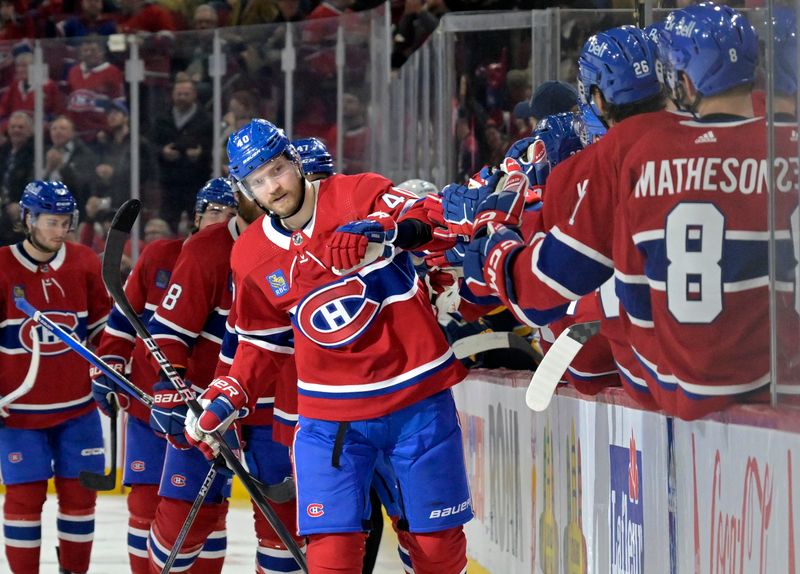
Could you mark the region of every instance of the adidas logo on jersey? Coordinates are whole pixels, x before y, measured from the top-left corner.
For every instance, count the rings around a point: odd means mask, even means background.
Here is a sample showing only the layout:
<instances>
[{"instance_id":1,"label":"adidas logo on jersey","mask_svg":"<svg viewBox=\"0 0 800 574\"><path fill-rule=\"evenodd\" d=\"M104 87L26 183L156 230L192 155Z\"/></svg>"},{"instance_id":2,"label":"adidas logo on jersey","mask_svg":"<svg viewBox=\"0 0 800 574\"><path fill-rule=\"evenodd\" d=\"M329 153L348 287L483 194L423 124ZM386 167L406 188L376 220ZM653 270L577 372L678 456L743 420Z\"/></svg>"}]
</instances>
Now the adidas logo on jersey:
<instances>
[{"instance_id":1,"label":"adidas logo on jersey","mask_svg":"<svg viewBox=\"0 0 800 574\"><path fill-rule=\"evenodd\" d=\"M717 140L713 132L709 130L700 136L696 138L694 142L695 144L708 143L715 143Z\"/></svg>"}]
</instances>

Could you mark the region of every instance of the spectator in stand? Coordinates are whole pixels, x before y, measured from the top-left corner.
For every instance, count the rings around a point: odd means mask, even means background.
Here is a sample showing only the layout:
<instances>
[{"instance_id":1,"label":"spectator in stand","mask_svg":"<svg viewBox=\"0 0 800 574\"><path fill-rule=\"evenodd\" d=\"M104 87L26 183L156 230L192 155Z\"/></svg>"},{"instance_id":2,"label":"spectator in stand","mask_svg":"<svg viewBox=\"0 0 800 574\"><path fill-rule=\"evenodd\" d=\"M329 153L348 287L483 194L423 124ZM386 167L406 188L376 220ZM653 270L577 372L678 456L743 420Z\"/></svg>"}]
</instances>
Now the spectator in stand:
<instances>
[{"instance_id":1,"label":"spectator in stand","mask_svg":"<svg viewBox=\"0 0 800 574\"><path fill-rule=\"evenodd\" d=\"M183 70L194 83L197 90L199 102L205 103L211 100L213 90L211 78L209 74L209 55L213 50L213 30L219 26L217 10L209 4L200 4L195 10L191 25L195 31L190 42L177 42L172 64L174 70Z\"/></svg>"},{"instance_id":2,"label":"spectator in stand","mask_svg":"<svg viewBox=\"0 0 800 574\"><path fill-rule=\"evenodd\" d=\"M113 217L114 212L111 208L111 199L107 197L90 196L87 200L84 209L84 216L78 226L77 232L78 238L78 242L91 248L99 255L104 252L105 239L109 230L104 227L105 220L108 220L110 228L110 219L106 218L109 211Z\"/></svg>"},{"instance_id":3,"label":"spectator in stand","mask_svg":"<svg viewBox=\"0 0 800 574\"><path fill-rule=\"evenodd\" d=\"M268 23L275 21L279 14L277 5L271 0L227 0L230 10L227 22L228 26L244 26Z\"/></svg>"},{"instance_id":4,"label":"spectator in stand","mask_svg":"<svg viewBox=\"0 0 800 574\"><path fill-rule=\"evenodd\" d=\"M211 116L197 103L197 93L194 83L183 74L176 78L172 92L172 106L167 112L156 118L152 136L152 140L158 151L159 178L163 192L161 214L176 229L182 212L193 213L196 190L201 188L211 175L211 160L213 140L213 128Z\"/></svg>"},{"instance_id":5,"label":"spectator in stand","mask_svg":"<svg viewBox=\"0 0 800 574\"><path fill-rule=\"evenodd\" d=\"M211 4L201 4L195 8L192 23L193 29L198 30L212 30L220 26L217 11Z\"/></svg>"},{"instance_id":6,"label":"spectator in stand","mask_svg":"<svg viewBox=\"0 0 800 574\"><path fill-rule=\"evenodd\" d=\"M14 57L15 73L15 80L8 89L0 98L0 120L5 124L13 112L26 111L33 113L34 105L34 91L28 80L29 68L33 60L33 55L30 45L26 42L15 45L11 50ZM63 103L61 95L55 82L48 79L43 86L45 122L49 120L63 112Z\"/></svg>"},{"instance_id":7,"label":"spectator in stand","mask_svg":"<svg viewBox=\"0 0 800 574\"><path fill-rule=\"evenodd\" d=\"M67 114L74 124L76 133L86 142L93 142L97 133L106 127L106 114L110 101L124 99L124 80L122 72L115 66L106 61L105 36L90 36L83 39L79 48L79 63L71 68L68 75L68 91ZM71 191L77 191L70 186ZM78 205L83 205L80 200Z\"/></svg>"},{"instance_id":8,"label":"spectator in stand","mask_svg":"<svg viewBox=\"0 0 800 574\"><path fill-rule=\"evenodd\" d=\"M229 103L228 112L222 117L222 132L220 142L217 143L225 150L229 136L237 131L245 125L251 120L259 116L258 109L258 98L255 93L247 90L238 90L231 95ZM224 158L227 151L223 151Z\"/></svg>"},{"instance_id":9,"label":"spectator in stand","mask_svg":"<svg viewBox=\"0 0 800 574\"><path fill-rule=\"evenodd\" d=\"M8 121L7 136L7 141L0 146L0 245L6 245L15 243L24 237L14 229L20 214L19 202L24 188L34 177L34 160L33 123L31 118L26 112L20 111L12 114Z\"/></svg>"},{"instance_id":10,"label":"spectator in stand","mask_svg":"<svg viewBox=\"0 0 800 574\"><path fill-rule=\"evenodd\" d=\"M93 35L108 36L117 32L117 24L113 17L103 12L103 0L81 0L81 13L57 24L57 29L60 36L71 38L76 37L83 37Z\"/></svg>"},{"instance_id":11,"label":"spectator in stand","mask_svg":"<svg viewBox=\"0 0 800 574\"><path fill-rule=\"evenodd\" d=\"M355 93L345 93L343 100L343 111L344 129L342 161L344 166L343 173L350 174L361 173L365 171L366 163L368 159L369 131L366 120L366 112L361 100Z\"/></svg>"},{"instance_id":12,"label":"spectator in stand","mask_svg":"<svg viewBox=\"0 0 800 574\"><path fill-rule=\"evenodd\" d=\"M177 28L173 14L167 9L157 3L146 0L121 0L120 5L122 17L120 24L120 30L126 33L145 32L157 33L167 31L175 31Z\"/></svg>"},{"instance_id":13,"label":"spectator in stand","mask_svg":"<svg viewBox=\"0 0 800 574\"><path fill-rule=\"evenodd\" d=\"M130 159L131 153L129 115L128 107L122 102L116 101L111 104L107 114L107 129L98 134L96 149L98 163L94 170L96 177L93 193L98 196L110 198L110 205L119 206L130 197ZM140 140L140 180L144 185L155 172L155 159L152 146L143 136Z\"/></svg>"},{"instance_id":14,"label":"spectator in stand","mask_svg":"<svg viewBox=\"0 0 800 574\"><path fill-rule=\"evenodd\" d=\"M515 105L513 112L513 118L524 122L529 127L528 134L532 132L539 120L550 115L577 110L578 102L578 93L576 88L571 84L561 81L547 81L538 86L529 101L522 101Z\"/></svg>"},{"instance_id":15,"label":"spectator in stand","mask_svg":"<svg viewBox=\"0 0 800 574\"><path fill-rule=\"evenodd\" d=\"M428 37L435 29L441 16L448 11L445 2L441 0L406 0L404 14L395 28L394 39L394 46L391 61L392 68L399 68L417 48L419 48Z\"/></svg>"},{"instance_id":16,"label":"spectator in stand","mask_svg":"<svg viewBox=\"0 0 800 574\"><path fill-rule=\"evenodd\" d=\"M96 155L77 135L72 120L65 116L59 116L49 126L51 145L45 156L45 174L43 179L47 181L59 181L64 183L72 192L82 212L87 200L92 194L94 180L93 175L96 162Z\"/></svg>"},{"instance_id":17,"label":"spectator in stand","mask_svg":"<svg viewBox=\"0 0 800 574\"><path fill-rule=\"evenodd\" d=\"M282 22L296 22L304 20L308 13L305 6L301 2L300 0L274 0L279 12L273 22L277 23Z\"/></svg>"},{"instance_id":18,"label":"spectator in stand","mask_svg":"<svg viewBox=\"0 0 800 574\"><path fill-rule=\"evenodd\" d=\"M9 202L18 202L27 183L33 179L34 163L33 122L31 116L23 111L13 112L9 119L7 130L7 141L0 148L0 202L4 205Z\"/></svg>"},{"instance_id":19,"label":"spectator in stand","mask_svg":"<svg viewBox=\"0 0 800 574\"><path fill-rule=\"evenodd\" d=\"M146 224L144 230L144 242L147 244L160 239L168 239L172 237L173 233L168 223L164 219L158 218L151 218Z\"/></svg>"},{"instance_id":20,"label":"spectator in stand","mask_svg":"<svg viewBox=\"0 0 800 574\"><path fill-rule=\"evenodd\" d=\"M35 30L33 21L28 15L24 14L24 4L19 3L20 9L18 13L18 2L11 0L0 0L0 41L11 41L35 37Z\"/></svg>"}]
</instances>

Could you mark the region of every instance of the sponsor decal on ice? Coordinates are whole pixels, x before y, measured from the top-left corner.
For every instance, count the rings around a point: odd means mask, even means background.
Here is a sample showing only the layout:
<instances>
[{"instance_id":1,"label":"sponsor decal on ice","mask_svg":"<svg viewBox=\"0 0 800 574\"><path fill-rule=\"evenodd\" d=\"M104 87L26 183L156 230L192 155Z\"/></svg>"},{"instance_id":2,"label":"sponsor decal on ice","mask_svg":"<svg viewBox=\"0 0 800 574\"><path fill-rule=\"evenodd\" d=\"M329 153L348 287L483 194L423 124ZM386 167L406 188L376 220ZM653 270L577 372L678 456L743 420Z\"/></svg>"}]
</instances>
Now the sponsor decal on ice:
<instances>
[{"instance_id":1,"label":"sponsor decal on ice","mask_svg":"<svg viewBox=\"0 0 800 574\"><path fill-rule=\"evenodd\" d=\"M502 551L507 552L517 558L521 557L523 552L522 475L520 465L521 459L519 415L517 411L497 403L489 405L488 418L489 442L488 450L489 460L489 495L491 513L489 513L489 537Z\"/></svg>"},{"instance_id":2,"label":"sponsor decal on ice","mask_svg":"<svg viewBox=\"0 0 800 574\"><path fill-rule=\"evenodd\" d=\"M568 512L568 521L564 531L564 544L563 548L564 564L567 574L585 574L588 569L588 556L585 537L582 527L582 475L580 438L576 438L574 418L571 425L571 436L567 438L568 454L566 465L566 472L569 482L568 502L567 506Z\"/></svg>"},{"instance_id":3,"label":"sponsor decal on ice","mask_svg":"<svg viewBox=\"0 0 800 574\"><path fill-rule=\"evenodd\" d=\"M611 503L610 512L611 534L611 574L639 574L644 572L644 524L643 517L644 502L640 485L642 478L642 452L636 449L636 441L632 431L628 448L610 444L610 471Z\"/></svg>"},{"instance_id":4,"label":"sponsor decal on ice","mask_svg":"<svg viewBox=\"0 0 800 574\"><path fill-rule=\"evenodd\" d=\"M277 270L267 276L266 278L272 290L276 297L280 297L289 292L289 285L282 270Z\"/></svg>"},{"instance_id":5,"label":"sponsor decal on ice","mask_svg":"<svg viewBox=\"0 0 800 574\"><path fill-rule=\"evenodd\" d=\"M146 468L145 462L144 461L136 460L137 461L132 461L130 465L131 470L135 472L143 472Z\"/></svg>"},{"instance_id":6,"label":"sponsor decal on ice","mask_svg":"<svg viewBox=\"0 0 800 574\"><path fill-rule=\"evenodd\" d=\"M543 573L559 573L559 529L555 513L555 471L553 447L553 433L549 422L544 425L543 435L542 460L541 472L543 479L542 511L539 517L538 526L539 561Z\"/></svg>"},{"instance_id":7,"label":"sponsor decal on ice","mask_svg":"<svg viewBox=\"0 0 800 574\"><path fill-rule=\"evenodd\" d=\"M182 487L186 486L186 477L182 475L178 474L174 474L176 475L172 475L171 480L172 485L176 487Z\"/></svg>"},{"instance_id":8,"label":"sponsor decal on ice","mask_svg":"<svg viewBox=\"0 0 800 574\"><path fill-rule=\"evenodd\" d=\"M312 503L307 506L306 511L308 515L313 518L317 518L324 515L324 505L320 503Z\"/></svg>"},{"instance_id":9,"label":"sponsor decal on ice","mask_svg":"<svg viewBox=\"0 0 800 574\"><path fill-rule=\"evenodd\" d=\"M23 456L21 452L10 452L8 455L8 459L10 463L17 463L22 462L23 458Z\"/></svg>"}]
</instances>

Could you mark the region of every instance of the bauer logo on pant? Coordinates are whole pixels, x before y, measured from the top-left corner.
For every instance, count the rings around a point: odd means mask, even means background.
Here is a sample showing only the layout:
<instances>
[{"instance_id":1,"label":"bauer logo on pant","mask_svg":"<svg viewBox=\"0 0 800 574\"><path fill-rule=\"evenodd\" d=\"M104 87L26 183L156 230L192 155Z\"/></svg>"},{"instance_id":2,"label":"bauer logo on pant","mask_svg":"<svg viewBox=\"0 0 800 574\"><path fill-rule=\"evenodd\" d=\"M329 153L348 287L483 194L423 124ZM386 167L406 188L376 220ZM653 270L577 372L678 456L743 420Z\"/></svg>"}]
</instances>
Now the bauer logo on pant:
<instances>
[{"instance_id":1,"label":"bauer logo on pant","mask_svg":"<svg viewBox=\"0 0 800 574\"><path fill-rule=\"evenodd\" d=\"M307 513L310 517L314 518L321 517L324 513L324 505L317 503L312 503L307 506Z\"/></svg>"}]
</instances>

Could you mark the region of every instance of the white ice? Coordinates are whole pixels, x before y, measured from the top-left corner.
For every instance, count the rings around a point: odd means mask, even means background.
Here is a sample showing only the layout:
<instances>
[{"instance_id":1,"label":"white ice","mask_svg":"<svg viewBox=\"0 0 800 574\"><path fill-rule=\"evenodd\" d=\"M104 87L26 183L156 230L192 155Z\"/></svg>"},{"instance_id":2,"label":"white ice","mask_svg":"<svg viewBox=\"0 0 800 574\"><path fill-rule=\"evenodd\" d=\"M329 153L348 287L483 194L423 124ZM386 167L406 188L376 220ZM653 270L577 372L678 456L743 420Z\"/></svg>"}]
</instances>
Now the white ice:
<instances>
[{"instance_id":1,"label":"white ice","mask_svg":"<svg viewBox=\"0 0 800 574\"><path fill-rule=\"evenodd\" d=\"M124 574L129 572L127 550L127 511L124 497L116 495L99 496L96 513L95 537L89 574ZM228 546L223 574L254 573L255 549L255 536L253 531L251 506L241 501L233 501L227 518ZM42 519L42 546L40 574L57 574L58 570L56 558L56 495L50 494L47 500ZM381 547L375 574L397 574L403 571L396 549L396 538L388 523L384 529ZM4 553L0 550L0 573L5 574L10 572ZM0 495L0 506L3 499Z\"/></svg>"}]
</instances>

